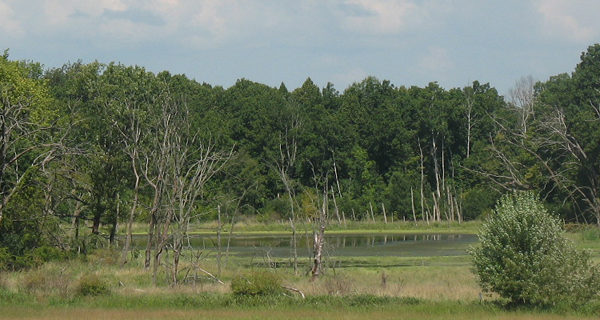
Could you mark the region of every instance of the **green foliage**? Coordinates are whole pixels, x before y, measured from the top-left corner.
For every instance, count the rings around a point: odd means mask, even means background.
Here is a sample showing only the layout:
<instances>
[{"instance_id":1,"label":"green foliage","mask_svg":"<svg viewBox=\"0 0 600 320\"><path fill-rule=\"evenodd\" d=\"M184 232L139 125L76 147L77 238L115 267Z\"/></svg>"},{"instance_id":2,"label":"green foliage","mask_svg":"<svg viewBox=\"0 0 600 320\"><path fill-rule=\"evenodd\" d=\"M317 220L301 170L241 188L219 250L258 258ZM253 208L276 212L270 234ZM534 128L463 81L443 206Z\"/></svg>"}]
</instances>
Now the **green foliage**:
<instances>
[{"instance_id":1,"label":"green foliage","mask_svg":"<svg viewBox=\"0 0 600 320\"><path fill-rule=\"evenodd\" d=\"M108 282L97 275L93 274L86 274L81 277L78 282L76 290L76 294L83 296L93 296L106 295L110 294L111 290Z\"/></svg>"},{"instance_id":2,"label":"green foliage","mask_svg":"<svg viewBox=\"0 0 600 320\"><path fill-rule=\"evenodd\" d=\"M290 208L290 204L288 198L284 196L285 197L281 197L270 200L265 203L261 216L264 217L264 222L268 222L280 219L283 217L287 217L291 212Z\"/></svg>"},{"instance_id":3,"label":"green foliage","mask_svg":"<svg viewBox=\"0 0 600 320\"><path fill-rule=\"evenodd\" d=\"M8 248L4 247L0 247L0 270L3 270L8 269L11 263L12 257L10 253Z\"/></svg>"},{"instance_id":4,"label":"green foliage","mask_svg":"<svg viewBox=\"0 0 600 320\"><path fill-rule=\"evenodd\" d=\"M600 269L593 264L588 253L577 251L572 244L563 237L562 223L547 211L532 191L504 195L497 205L494 214L482 225L479 235L481 244L471 250L475 271L484 290L494 292L516 304L533 304L548 305L586 303L600 292Z\"/></svg>"},{"instance_id":5,"label":"green foliage","mask_svg":"<svg viewBox=\"0 0 600 320\"><path fill-rule=\"evenodd\" d=\"M239 296L263 296L280 295L284 293L284 290L281 285L281 278L277 275L271 272L263 271L255 271L244 276L242 275L234 278L231 283L231 288L234 295Z\"/></svg>"},{"instance_id":6,"label":"green foliage","mask_svg":"<svg viewBox=\"0 0 600 320\"><path fill-rule=\"evenodd\" d=\"M464 194L464 199L463 214L465 219L470 220L484 215L490 212L498 196L496 192L492 190L486 189L482 187L477 187L471 189Z\"/></svg>"},{"instance_id":7,"label":"green foliage","mask_svg":"<svg viewBox=\"0 0 600 320\"><path fill-rule=\"evenodd\" d=\"M33 249L30 255L34 265L40 265L46 262L64 260L69 258L69 253L61 249L52 246L44 245L43 246Z\"/></svg>"}]
</instances>

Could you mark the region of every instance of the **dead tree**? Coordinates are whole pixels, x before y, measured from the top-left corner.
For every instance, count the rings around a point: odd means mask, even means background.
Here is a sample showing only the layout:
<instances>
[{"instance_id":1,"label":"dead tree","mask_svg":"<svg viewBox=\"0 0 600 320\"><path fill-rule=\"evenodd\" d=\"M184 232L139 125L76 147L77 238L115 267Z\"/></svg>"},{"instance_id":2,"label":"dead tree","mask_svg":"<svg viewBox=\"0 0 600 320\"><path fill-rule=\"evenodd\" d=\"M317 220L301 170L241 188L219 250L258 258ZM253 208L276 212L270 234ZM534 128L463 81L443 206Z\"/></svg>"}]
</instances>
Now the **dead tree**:
<instances>
[{"instance_id":1,"label":"dead tree","mask_svg":"<svg viewBox=\"0 0 600 320\"><path fill-rule=\"evenodd\" d=\"M187 237L188 228L191 219L194 218L194 214L196 207L196 201L203 191L206 183L217 173L222 169L225 164L231 157L233 149L228 152L223 152L216 150L216 145L212 140L205 143L196 143L196 137L194 137L186 143L183 139L175 139L179 144L174 147L174 153L170 154L172 167L169 171L172 175L168 180L173 184L166 196L167 201L166 205L174 209L173 248L173 255L172 283L177 285L177 278L179 262L184 241ZM187 116L184 123L189 123Z\"/></svg>"},{"instance_id":2,"label":"dead tree","mask_svg":"<svg viewBox=\"0 0 600 320\"><path fill-rule=\"evenodd\" d=\"M161 104L161 120L157 122L158 134L149 138L150 149L144 149L144 165L142 168L142 173L147 184L151 187L153 196L151 204L149 208L149 221L146 246L145 252L144 267L149 270L151 263L153 246L158 245L158 225L160 220L161 208L165 186L165 180L167 172L167 162L170 150L169 138L174 134L173 116L170 112L167 104ZM154 103L161 103L159 101Z\"/></svg>"},{"instance_id":3,"label":"dead tree","mask_svg":"<svg viewBox=\"0 0 600 320\"><path fill-rule=\"evenodd\" d=\"M502 170L487 170L483 168L466 168L487 178L500 190L531 189L538 187L546 191L541 195L543 199L556 189L562 190L565 194L563 203L570 202L581 211L591 213L600 226L600 168L590 160L586 150L577 136L573 133L563 110L560 106L546 105L521 95L520 108L530 108L531 110L519 110L522 122L517 129L499 118L491 117L497 128L497 133L490 136L489 149L494 160L500 163ZM543 177L541 186L531 184L527 177L527 170L533 163L537 164ZM592 117L586 121L592 123L600 121L600 112L592 100L581 108L590 108L589 113ZM518 152L523 152L530 157L530 163L521 163ZM536 135L526 134L531 128L535 128ZM524 96L531 96L531 92ZM539 110L534 113L535 107ZM580 219L576 214L575 218Z\"/></svg>"},{"instance_id":4,"label":"dead tree","mask_svg":"<svg viewBox=\"0 0 600 320\"><path fill-rule=\"evenodd\" d=\"M596 219L598 226L600 226L600 168L587 153L585 148L580 141L572 132L567 124L567 120L565 114L561 108L553 106L551 111L542 116L538 130L542 133L534 138L535 145L539 146L538 150L555 150L563 162L563 168L560 170L552 169L548 161L541 154L536 152L535 154L538 159L543 160L544 167L548 172L551 179L560 187L565 190L572 196L581 200L587 207L584 211L589 211ZM595 112L596 117L588 120L600 122L600 109L590 100L589 105ZM585 183L576 180L579 172L586 172L582 175Z\"/></svg>"},{"instance_id":5,"label":"dead tree","mask_svg":"<svg viewBox=\"0 0 600 320\"><path fill-rule=\"evenodd\" d=\"M323 267L322 261L323 259L323 253L325 242L325 231L327 227L329 219L329 196L328 173L321 175L317 175L314 165L310 163L311 165L313 176L315 196L312 201L317 214L313 231L313 255L311 273L311 281L313 281L321 275Z\"/></svg>"},{"instance_id":6,"label":"dead tree","mask_svg":"<svg viewBox=\"0 0 600 320\"><path fill-rule=\"evenodd\" d=\"M314 280L319 277L322 271L322 267L323 251L325 243L325 231L327 226L328 220L328 191L326 185L323 189L321 196L322 200L321 204L319 207L318 225L318 229L314 231L313 237L314 241L313 246L313 265L311 271L311 279Z\"/></svg>"},{"instance_id":7,"label":"dead tree","mask_svg":"<svg viewBox=\"0 0 600 320\"><path fill-rule=\"evenodd\" d=\"M140 154L141 131L139 115L137 114L138 109L132 104L126 104L126 110L129 114L129 119L128 128L119 129L122 136L125 147L125 151L129 158L132 172L134 176L133 197L127 223L126 237L121 256L121 262L123 265L127 263L127 255L129 252L132 240L132 226L138 206L139 198L139 191L141 176L139 169Z\"/></svg>"},{"instance_id":8,"label":"dead tree","mask_svg":"<svg viewBox=\"0 0 600 320\"><path fill-rule=\"evenodd\" d=\"M150 231L158 232L155 242L153 257L153 282L156 286L161 256L169 244L173 254L170 273L170 280L173 285L178 283L179 264L190 221L193 219L197 206L197 200L204 190L205 184L217 173L222 169L233 153L233 148L228 151L219 151L214 140L200 141L198 135L192 132L191 128L189 112L184 102L173 100L168 94L162 102L162 119L160 129L161 133L157 150L153 154L157 155L153 171L155 175L151 178L145 173L146 179L153 189L155 194L151 210L151 222Z\"/></svg>"},{"instance_id":9,"label":"dead tree","mask_svg":"<svg viewBox=\"0 0 600 320\"><path fill-rule=\"evenodd\" d=\"M509 90L509 96L512 104L516 109L519 115L519 124L521 128L521 132L523 135L527 135L528 125L535 115L534 112L535 94L534 90L535 80L530 76L520 78L515 84L515 87Z\"/></svg>"},{"instance_id":10,"label":"dead tree","mask_svg":"<svg viewBox=\"0 0 600 320\"><path fill-rule=\"evenodd\" d=\"M425 177L424 174L424 158L423 151L419 140L418 147L419 147L420 163L419 170L420 168L420 195L421 215L422 219L426 221L427 224L429 224L429 215L425 213L424 192Z\"/></svg>"},{"instance_id":11,"label":"dead tree","mask_svg":"<svg viewBox=\"0 0 600 320\"><path fill-rule=\"evenodd\" d=\"M279 135L279 153L278 158L274 161L277 172L288 196L291 216L290 220L290 224L292 231L292 244L293 264L294 272L297 273L297 262L298 258L297 249L296 230L294 222L296 221L295 207L297 206L296 201L295 189L293 185L293 181L290 175L290 171L292 171L295 165L298 146L297 141L297 135L302 125L300 118L298 113L292 110L290 116L286 121L283 133Z\"/></svg>"}]
</instances>

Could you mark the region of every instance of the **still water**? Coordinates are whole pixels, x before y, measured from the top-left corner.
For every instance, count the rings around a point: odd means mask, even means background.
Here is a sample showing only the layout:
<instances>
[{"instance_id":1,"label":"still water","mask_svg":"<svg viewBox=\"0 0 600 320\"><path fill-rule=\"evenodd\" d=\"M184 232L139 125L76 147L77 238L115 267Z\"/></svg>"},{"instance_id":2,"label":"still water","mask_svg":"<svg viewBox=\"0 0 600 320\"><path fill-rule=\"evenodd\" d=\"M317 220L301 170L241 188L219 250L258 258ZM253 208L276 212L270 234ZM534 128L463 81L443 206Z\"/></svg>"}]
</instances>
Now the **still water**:
<instances>
[{"instance_id":1,"label":"still water","mask_svg":"<svg viewBox=\"0 0 600 320\"><path fill-rule=\"evenodd\" d=\"M416 257L453 256L465 255L468 248L477 241L477 235L463 234L379 234L326 234L326 252L329 256L352 257L381 256ZM221 239L222 252L226 251L229 242L229 254L244 257L254 256L291 257L292 239L290 234L264 235L234 234L229 241L225 233ZM186 245L189 248L211 251L216 251L218 246L216 235L191 235ZM312 241L312 234L299 234L297 237L298 257L307 257L311 255ZM134 241L137 248L142 250L145 245L145 237L136 237Z\"/></svg>"}]
</instances>

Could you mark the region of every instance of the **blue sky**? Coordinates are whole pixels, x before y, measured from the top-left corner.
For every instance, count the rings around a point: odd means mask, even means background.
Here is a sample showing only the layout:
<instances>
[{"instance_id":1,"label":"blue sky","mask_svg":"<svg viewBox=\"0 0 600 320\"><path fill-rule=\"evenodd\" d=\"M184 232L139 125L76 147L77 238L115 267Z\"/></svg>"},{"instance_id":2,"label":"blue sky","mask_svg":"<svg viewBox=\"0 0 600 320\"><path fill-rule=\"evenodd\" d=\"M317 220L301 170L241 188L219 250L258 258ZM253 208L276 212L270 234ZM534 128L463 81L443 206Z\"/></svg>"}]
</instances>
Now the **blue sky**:
<instances>
[{"instance_id":1,"label":"blue sky","mask_svg":"<svg viewBox=\"0 0 600 320\"><path fill-rule=\"evenodd\" d=\"M82 61L120 62L127 65L141 65L154 72L167 70L173 73L182 73L201 82L228 87L241 77L277 87L283 80L289 90L298 87L309 76L321 87L331 81L340 92L349 85L370 75L389 80L397 86L425 85L434 80L446 89L465 86L476 80L489 83L505 95L520 77L532 75L536 80L546 80L549 76L564 72L571 72L588 46L600 41L600 0L449 0L445 1L411 0L261 0L0 0L0 48L9 48L11 58L34 60L48 67L57 67L67 62Z\"/></svg>"}]
</instances>

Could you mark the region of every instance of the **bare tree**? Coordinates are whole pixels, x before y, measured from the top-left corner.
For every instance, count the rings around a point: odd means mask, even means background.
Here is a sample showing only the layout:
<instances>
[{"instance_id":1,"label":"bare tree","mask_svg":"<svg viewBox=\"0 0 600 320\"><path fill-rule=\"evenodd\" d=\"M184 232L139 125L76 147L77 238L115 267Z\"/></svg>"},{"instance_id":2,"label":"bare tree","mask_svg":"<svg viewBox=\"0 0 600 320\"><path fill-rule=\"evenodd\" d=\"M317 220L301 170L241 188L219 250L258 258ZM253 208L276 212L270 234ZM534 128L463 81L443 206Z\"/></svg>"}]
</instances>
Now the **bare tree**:
<instances>
[{"instance_id":1,"label":"bare tree","mask_svg":"<svg viewBox=\"0 0 600 320\"><path fill-rule=\"evenodd\" d=\"M534 91L535 81L531 75L526 77L523 77L516 81L515 86L509 90L509 95L512 105L517 108L521 130L523 135L527 134L528 124L534 115L535 92Z\"/></svg>"},{"instance_id":2,"label":"bare tree","mask_svg":"<svg viewBox=\"0 0 600 320\"><path fill-rule=\"evenodd\" d=\"M490 116L497 128L497 133L490 135L489 154L496 162L501 164L501 170L492 170L467 168L471 171L478 173L490 179L499 190L529 189L540 188L543 199L558 189L564 192L563 203L570 202L580 211L592 213L600 226L600 183L599 168L591 160L578 136L574 134L562 107L557 105L547 105L535 100L533 89L533 81L530 77L519 80L512 92L513 103L519 116L518 128L499 117ZM600 122L600 113L592 100L580 108L590 108L588 114L592 116L587 122ZM531 181L529 170L534 164L540 173L534 177L543 178ZM527 134L534 130L536 134Z\"/></svg>"},{"instance_id":3,"label":"bare tree","mask_svg":"<svg viewBox=\"0 0 600 320\"><path fill-rule=\"evenodd\" d=\"M129 157L131 165L131 169L134 176L133 197L127 223L127 227L125 243L122 252L121 261L122 265L127 263L127 255L130 249L132 238L132 226L138 206L139 198L139 191L141 176L138 166L140 165L140 154L141 132L140 121L137 108L132 104L126 104L126 110L129 114L129 121L127 130L119 129L123 137L123 141L125 146L125 151Z\"/></svg>"},{"instance_id":4,"label":"bare tree","mask_svg":"<svg viewBox=\"0 0 600 320\"><path fill-rule=\"evenodd\" d=\"M554 106L551 110L540 117L538 132L542 133L538 135L533 140L539 151L533 154L542 162L550 177L559 187L567 191L571 198L575 197L584 202L587 208L596 219L598 226L600 226L600 168L589 156L581 141L571 131L567 123L565 114L561 108ZM541 152L554 149L555 153L553 156L561 159L562 163L560 170L553 169ZM587 121L600 121L600 113L594 103L590 101L590 107L595 111L596 119L592 118ZM584 181L577 181L579 175Z\"/></svg>"},{"instance_id":5,"label":"bare tree","mask_svg":"<svg viewBox=\"0 0 600 320\"><path fill-rule=\"evenodd\" d=\"M168 201L166 205L175 209L174 218L175 225L173 229L173 261L172 280L173 284L177 284L177 278L179 261L185 238L186 240L190 220L194 217L194 213L197 207L196 201L198 197L204 190L204 185L218 172L222 169L225 164L231 157L233 149L228 152L221 152L216 150L216 145L212 140L205 143L195 143L196 135L190 140L184 143L185 139L175 139L181 143L173 149L177 152L171 154L172 160L172 167L170 171L173 176L169 179L173 184L166 196Z\"/></svg>"},{"instance_id":6,"label":"bare tree","mask_svg":"<svg viewBox=\"0 0 600 320\"><path fill-rule=\"evenodd\" d=\"M154 240L154 248L152 267L153 281L156 286L158 272L164 250L168 247L173 251L170 280L174 286L178 282L179 263L182 253L184 241L187 237L189 224L196 214L197 200L204 190L205 185L216 173L220 171L233 154L233 148L227 152L217 150L217 145L213 140L201 141L197 133L192 132L189 110L184 102L174 100L166 92L161 101L161 121L158 129L159 133L155 149L151 151L146 159L146 165L143 171L145 178L154 191L154 195L150 211L151 216L146 261L147 267L149 263L150 240ZM156 238L152 237L156 231Z\"/></svg>"},{"instance_id":7,"label":"bare tree","mask_svg":"<svg viewBox=\"0 0 600 320\"><path fill-rule=\"evenodd\" d=\"M289 117L284 125L284 129L283 133L279 135L279 157L274 161L279 177L285 188L288 197L291 215L290 220L290 224L292 231L292 244L293 264L294 272L297 273L297 262L298 258L297 249L296 230L295 226L296 216L295 210L296 204L296 200L295 189L293 185L293 181L290 175L290 171L294 168L298 149L297 136L302 124L299 114L294 110L289 111Z\"/></svg>"},{"instance_id":8,"label":"bare tree","mask_svg":"<svg viewBox=\"0 0 600 320\"><path fill-rule=\"evenodd\" d=\"M163 191L165 188L165 180L167 173L167 163L170 145L169 140L175 129L173 122L173 116L170 112L169 108L169 104L158 101L154 101L161 104L161 118L157 126L158 127L157 134L150 137L148 145L152 147L143 150L144 164L142 172L146 182L151 188L153 193L152 200L149 210L150 221L149 221L144 264L145 268L149 269L151 265L152 247L158 244L158 227L161 217L161 208L163 197Z\"/></svg>"},{"instance_id":9,"label":"bare tree","mask_svg":"<svg viewBox=\"0 0 600 320\"><path fill-rule=\"evenodd\" d=\"M466 158L470 157L471 150L471 146L472 142L471 141L472 133L474 126L476 122L476 116L474 108L473 89L468 87L465 93L466 95L465 104L467 123L467 133L466 154Z\"/></svg>"},{"instance_id":10,"label":"bare tree","mask_svg":"<svg viewBox=\"0 0 600 320\"><path fill-rule=\"evenodd\" d=\"M328 214L329 211L328 206L328 189L326 179L325 180L325 185L321 193L317 187L317 196L316 200L319 213L317 221L317 230L314 231L313 236L313 265L311 271L311 279L314 280L319 277L322 271L322 267L323 251L325 243L325 232L328 222L329 217Z\"/></svg>"}]
</instances>

